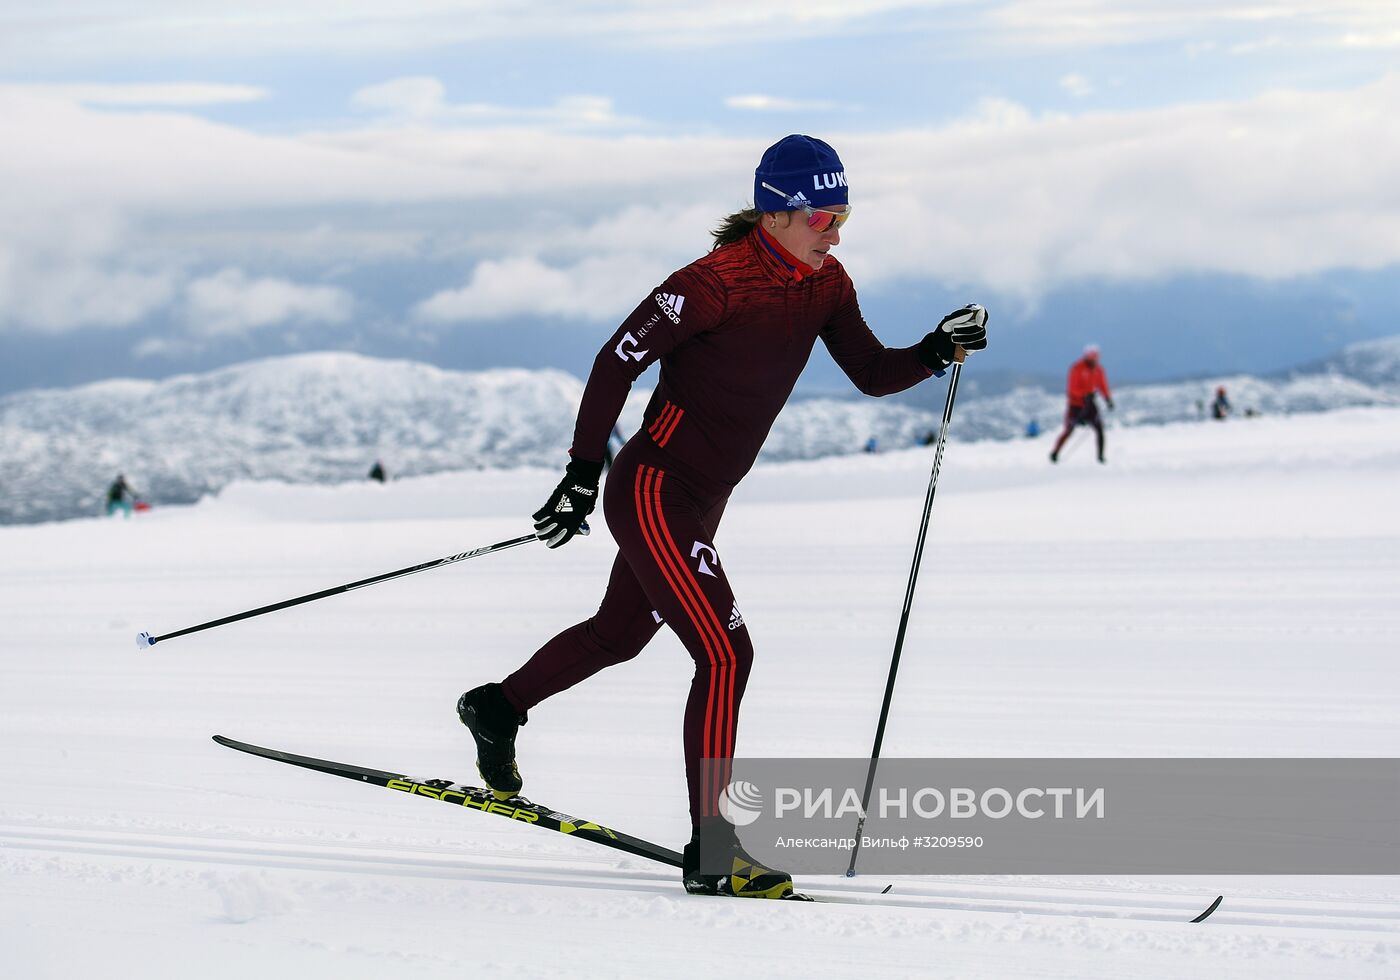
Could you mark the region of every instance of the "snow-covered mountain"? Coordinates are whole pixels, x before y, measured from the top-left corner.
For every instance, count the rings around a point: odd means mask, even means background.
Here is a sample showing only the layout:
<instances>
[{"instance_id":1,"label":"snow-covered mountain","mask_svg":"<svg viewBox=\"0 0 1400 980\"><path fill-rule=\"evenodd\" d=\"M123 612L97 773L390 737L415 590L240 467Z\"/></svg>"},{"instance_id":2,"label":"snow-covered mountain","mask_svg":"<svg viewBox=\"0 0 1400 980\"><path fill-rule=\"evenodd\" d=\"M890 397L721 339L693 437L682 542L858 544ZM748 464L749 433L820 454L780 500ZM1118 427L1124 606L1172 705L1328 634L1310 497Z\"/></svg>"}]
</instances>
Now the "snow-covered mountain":
<instances>
[{"instance_id":1,"label":"snow-covered mountain","mask_svg":"<svg viewBox=\"0 0 1400 980\"><path fill-rule=\"evenodd\" d=\"M1368 384L1392 388L1400 384L1400 335L1349 345L1328 359L1301 367L1297 372L1306 374L1321 373L1348 376Z\"/></svg>"},{"instance_id":2,"label":"snow-covered mountain","mask_svg":"<svg viewBox=\"0 0 1400 980\"><path fill-rule=\"evenodd\" d=\"M279 479L296 483L331 483L363 478L377 458L394 475L557 462L568 443L582 383L559 371L496 370L472 373L445 371L422 363L374 359L346 353L314 353L252 362L204 374L179 376L159 382L116 380L69 389L19 393L0 400L0 457L6 461L0 505L0 521L14 523L96 514L109 484L120 471L145 498L162 503L190 503L236 479Z\"/></svg>"},{"instance_id":3,"label":"snow-covered mountain","mask_svg":"<svg viewBox=\"0 0 1400 980\"><path fill-rule=\"evenodd\" d=\"M0 398L0 524L45 521L98 513L106 487L119 471L148 499L162 503L190 503L238 479L278 479L295 483L333 483L363 479L375 460L382 460L391 476L528 465L557 466L564 460L582 384L579 378L554 370L447 371L417 362L375 359L348 353L314 353L256 361L204 374L179 376L158 382L113 380L70 389L23 392ZM1272 415L1357 406L1400 404L1400 336L1349 346L1334 357L1280 377L1235 376L1116 389L1116 424L1156 424L1200 418L1216 386L1224 384L1237 410ZM795 399L778 418L761 459L768 461L812 458L860 451L873 436L881 449L912 445L937 429L940 413L901 401L858 398ZM1017 438L1034 417L1044 429L1057 426L1064 405L1061 392L1025 386L994 397L976 398L972 388L959 399L953 437L967 440ZM624 432L635 431L650 391L638 387L620 419Z\"/></svg>"}]
</instances>

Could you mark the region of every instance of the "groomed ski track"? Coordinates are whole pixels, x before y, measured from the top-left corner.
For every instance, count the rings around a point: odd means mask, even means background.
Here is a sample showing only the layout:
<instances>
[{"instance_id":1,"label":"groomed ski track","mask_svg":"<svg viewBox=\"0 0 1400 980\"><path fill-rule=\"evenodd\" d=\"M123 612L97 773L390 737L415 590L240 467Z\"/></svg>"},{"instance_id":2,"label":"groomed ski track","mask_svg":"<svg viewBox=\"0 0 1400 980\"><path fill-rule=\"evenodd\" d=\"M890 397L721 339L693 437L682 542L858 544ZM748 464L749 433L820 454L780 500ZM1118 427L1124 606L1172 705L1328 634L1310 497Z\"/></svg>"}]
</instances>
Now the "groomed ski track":
<instances>
[{"instance_id":1,"label":"groomed ski track","mask_svg":"<svg viewBox=\"0 0 1400 980\"><path fill-rule=\"evenodd\" d=\"M137 630L162 632L519 534L521 504L554 486L555 473L525 470L329 488L244 483L201 505L118 520L0 528L0 614L8 629L0 666L0 970L23 980L91 975L214 980L255 977L579 978L736 976L755 963L806 977L1371 979L1400 970L1400 882L1386 877L796 876L816 904L688 897L668 869L528 826L249 759L209 741L219 731L322 758L470 779L471 741L454 716L459 692L510 669L542 640L593 611L613 554L605 531L553 554L531 546L135 651ZM1081 454L1051 468L1046 440L949 445L885 745L887 757L1400 755L1400 611L1399 410L1374 410L1110 431L1108 467ZM734 497L718 542L758 650L738 739L745 754L860 755L869 750L929 463L924 451L758 467ZM643 655L534 710L519 740L527 797L675 848L688 832L679 738L690 660L663 631ZM1190 921L1223 892L1224 904L1200 925Z\"/></svg>"},{"instance_id":2,"label":"groomed ski track","mask_svg":"<svg viewBox=\"0 0 1400 980\"><path fill-rule=\"evenodd\" d=\"M641 896L658 895L695 903L720 900L681 895L677 876L640 858L590 860L582 854L563 859L523 854L494 858L362 845L297 845L278 840L120 832L83 832L0 826L0 848L43 855L207 864L234 867L484 882L525 887L608 890ZM1031 888L998 881L969 881L967 877L888 877L848 880L804 875L799 881L813 883L809 893L820 903L880 908L921 909L937 912L987 912L1029 916L1067 916L1186 923L1210 901L1191 894L1149 894L1073 882ZM1341 902L1228 897L1211 919L1216 923L1280 928L1327 929L1367 935L1400 945L1400 907L1385 903L1357 905ZM892 885L891 893L880 894L885 885Z\"/></svg>"}]
</instances>

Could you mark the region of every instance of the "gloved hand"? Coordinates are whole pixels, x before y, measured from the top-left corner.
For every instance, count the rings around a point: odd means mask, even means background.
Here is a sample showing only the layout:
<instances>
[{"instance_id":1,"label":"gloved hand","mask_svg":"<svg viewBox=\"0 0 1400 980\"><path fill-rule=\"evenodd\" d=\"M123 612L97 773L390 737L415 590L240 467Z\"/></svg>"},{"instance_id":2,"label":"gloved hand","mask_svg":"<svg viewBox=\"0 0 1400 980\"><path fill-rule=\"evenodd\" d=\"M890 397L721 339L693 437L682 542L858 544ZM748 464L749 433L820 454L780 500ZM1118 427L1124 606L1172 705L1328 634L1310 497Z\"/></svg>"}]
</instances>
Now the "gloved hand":
<instances>
[{"instance_id":1,"label":"gloved hand","mask_svg":"<svg viewBox=\"0 0 1400 980\"><path fill-rule=\"evenodd\" d=\"M934 371L940 371L947 367L954 359L956 348L960 347L969 352L985 349L987 345L986 325L988 318L986 310L978 304L970 304L943 317L936 329L921 341L918 350L919 358L924 365Z\"/></svg>"},{"instance_id":2,"label":"gloved hand","mask_svg":"<svg viewBox=\"0 0 1400 980\"><path fill-rule=\"evenodd\" d=\"M1115 406L1113 400L1109 397L1105 396L1106 407L1110 410L1114 410Z\"/></svg>"},{"instance_id":3,"label":"gloved hand","mask_svg":"<svg viewBox=\"0 0 1400 980\"><path fill-rule=\"evenodd\" d=\"M536 537L552 549L564 544L577 534L596 504L603 463L574 459L567 465L565 476L542 507L533 514Z\"/></svg>"}]
</instances>

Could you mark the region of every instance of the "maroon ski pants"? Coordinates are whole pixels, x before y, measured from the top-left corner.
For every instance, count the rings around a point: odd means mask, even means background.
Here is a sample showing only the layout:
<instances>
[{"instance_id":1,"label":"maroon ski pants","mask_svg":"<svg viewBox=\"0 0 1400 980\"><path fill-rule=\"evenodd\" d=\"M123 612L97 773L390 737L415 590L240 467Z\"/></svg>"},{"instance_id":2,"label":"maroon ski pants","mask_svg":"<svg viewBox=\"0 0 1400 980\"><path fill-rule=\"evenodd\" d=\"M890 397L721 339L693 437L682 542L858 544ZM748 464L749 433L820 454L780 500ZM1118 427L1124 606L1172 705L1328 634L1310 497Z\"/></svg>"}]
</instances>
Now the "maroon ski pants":
<instances>
[{"instance_id":1,"label":"maroon ski pants","mask_svg":"<svg viewBox=\"0 0 1400 980\"><path fill-rule=\"evenodd\" d=\"M607 477L603 498L604 515L619 548L598 613L556 635L502 683L508 700L522 712L606 667L635 658L665 622L680 639L696 665L684 717L683 742L692 824L717 814L717 796L729 783L739 708L752 662L752 646L713 540L732 488L677 469L677 464L643 436L631 440L619 453Z\"/></svg>"},{"instance_id":2,"label":"maroon ski pants","mask_svg":"<svg viewBox=\"0 0 1400 980\"><path fill-rule=\"evenodd\" d=\"M1071 404L1067 407L1064 420L1064 427L1053 447L1052 454L1057 455L1074 430L1079 425L1090 425L1095 432L1098 458L1102 461L1104 454L1104 428L1094 399L1090 396L1084 404L1078 406Z\"/></svg>"}]
</instances>

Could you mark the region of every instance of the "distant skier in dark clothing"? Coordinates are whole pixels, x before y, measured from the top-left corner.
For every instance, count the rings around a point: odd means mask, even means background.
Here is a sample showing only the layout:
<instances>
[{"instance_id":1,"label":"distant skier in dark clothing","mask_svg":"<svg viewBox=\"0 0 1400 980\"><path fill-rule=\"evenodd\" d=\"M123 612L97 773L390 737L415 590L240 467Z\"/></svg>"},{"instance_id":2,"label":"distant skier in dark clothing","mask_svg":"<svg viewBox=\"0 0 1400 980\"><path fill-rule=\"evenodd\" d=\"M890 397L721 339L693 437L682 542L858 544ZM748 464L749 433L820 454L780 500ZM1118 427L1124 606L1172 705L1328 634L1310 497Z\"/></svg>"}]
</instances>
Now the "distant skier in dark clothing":
<instances>
[{"instance_id":1,"label":"distant skier in dark clothing","mask_svg":"<svg viewBox=\"0 0 1400 980\"><path fill-rule=\"evenodd\" d=\"M119 509L123 511L126 518L130 518L137 495L127 483L123 474L119 474L116 479L109 487L106 498L106 515L110 517Z\"/></svg>"},{"instance_id":2,"label":"distant skier in dark clothing","mask_svg":"<svg viewBox=\"0 0 1400 980\"><path fill-rule=\"evenodd\" d=\"M860 391L877 396L904 390L947 368L959 347L972 351L986 348L985 310L974 305L954 312L913 347L887 348L870 332L845 269L829 254L850 214L845 169L832 147L808 136L788 136L766 151L754 175L754 208L729 216L714 233L713 251L671 275L632 312L599 351L584 390L565 476L535 516L537 534L551 549L570 541L597 502L606 442L634 381L650 364L660 361L660 376L639 430L618 453L603 491L603 512L619 548L597 615L558 634L500 684L486 684L462 695L457 711L477 740L478 766L487 785L505 797L521 790L513 743L528 710L599 671L637 656L664 623L682 642L696 664L682 727L693 836L684 853L683 881L688 891L772 898L792 893L791 876L753 864L718 813L718 796L729 784L738 714L753 656L750 638L714 538L730 494L752 465L819 337ZM702 873L698 864L701 827L729 842L734 867L728 875Z\"/></svg>"},{"instance_id":3,"label":"distant skier in dark clothing","mask_svg":"<svg viewBox=\"0 0 1400 980\"><path fill-rule=\"evenodd\" d=\"M1104 432L1095 397L1096 392L1102 394L1109 409L1114 407L1106 376L1099 362L1099 348L1091 343L1085 347L1081 358L1072 365L1068 373L1067 384L1067 407L1064 420L1064 427L1049 456L1052 463L1058 462L1060 450L1075 428L1080 425L1089 425L1095 430L1097 444L1097 457L1099 462L1104 463Z\"/></svg>"},{"instance_id":4,"label":"distant skier in dark clothing","mask_svg":"<svg viewBox=\"0 0 1400 980\"><path fill-rule=\"evenodd\" d=\"M1224 386L1219 386L1216 390L1214 399L1211 406L1211 413L1213 418L1217 420L1223 420L1227 418L1231 411L1231 407L1226 394L1226 390Z\"/></svg>"},{"instance_id":5,"label":"distant skier in dark clothing","mask_svg":"<svg viewBox=\"0 0 1400 980\"><path fill-rule=\"evenodd\" d=\"M368 474L368 478L382 483L386 481L386 473L380 461L376 460Z\"/></svg>"}]
</instances>

